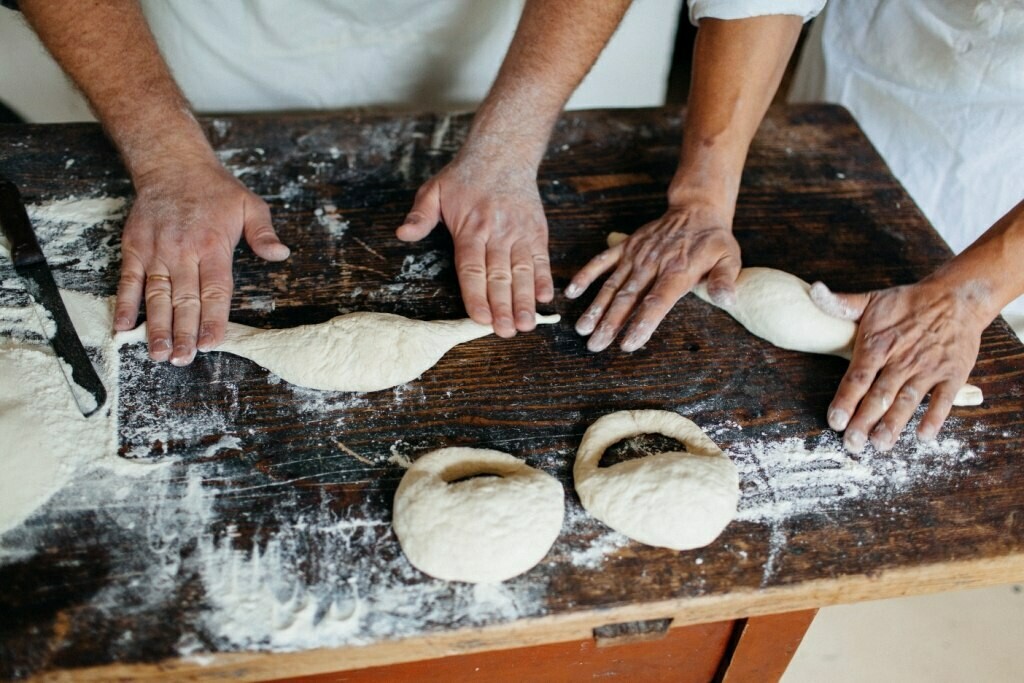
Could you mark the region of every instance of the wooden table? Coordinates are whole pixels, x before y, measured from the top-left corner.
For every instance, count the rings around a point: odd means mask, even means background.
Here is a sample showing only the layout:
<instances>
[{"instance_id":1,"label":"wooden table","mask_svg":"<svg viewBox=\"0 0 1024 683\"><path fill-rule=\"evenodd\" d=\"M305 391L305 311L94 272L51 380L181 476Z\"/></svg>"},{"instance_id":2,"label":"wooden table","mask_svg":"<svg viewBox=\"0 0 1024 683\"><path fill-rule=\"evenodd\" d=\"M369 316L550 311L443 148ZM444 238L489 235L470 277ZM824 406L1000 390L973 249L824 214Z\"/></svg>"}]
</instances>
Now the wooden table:
<instances>
[{"instance_id":1,"label":"wooden table","mask_svg":"<svg viewBox=\"0 0 1024 683\"><path fill-rule=\"evenodd\" d=\"M845 362L779 350L743 332L729 317L690 296L680 301L654 338L638 353L588 353L571 325L589 300L557 297L549 308L563 314L564 324L507 340L490 337L458 347L417 382L372 395L325 394L291 388L245 360L219 353L203 354L187 370L150 363L141 347L122 348L118 410L121 456L138 460L174 460L141 477L86 471L0 543L0 675L77 679L259 679L356 670L329 680L402 680L402 676L565 679L614 674L700 680L778 677L818 606L1009 582L1024 578L1024 459L1024 351L1001 319L987 329L972 380L987 393L983 407L956 410L942 448L922 449L908 436L888 455L841 456L823 418ZM463 317L447 234L441 228L419 245L401 244L393 236L419 184L449 161L466 134L468 114L227 117L203 123L226 165L272 205L278 231L294 252L285 264L262 264L243 246L237 255L234 319L263 327L319 322L345 311L377 310L421 318ZM950 256L844 109L814 105L771 112L752 146L734 227L747 264L779 267L844 291L914 282ZM391 500L407 458L453 444L501 449L557 476L566 485L566 527L547 558L530 572L496 587L479 588L429 579L406 563L389 525ZM629 542L584 514L572 489L571 466L582 432L603 413L632 408L672 409L698 422L736 461L744 478L740 518L706 549L676 553ZM677 154L681 120L672 110L571 112L560 119L538 183L549 220L556 289L601 248L608 231L630 231L660 215ZM0 172L19 183L28 202L38 204L71 196L132 196L124 170L95 125L0 127ZM83 229L80 255L57 260L57 280L66 288L113 294L118 266L93 268L90 258L117 253L120 220ZM25 305L7 262L0 264L0 305ZM656 439L638 438L619 450L639 454L659 446ZM802 460L787 456L786 441L811 453ZM664 640L599 648L655 635ZM766 643L789 651L758 657Z\"/></svg>"}]
</instances>

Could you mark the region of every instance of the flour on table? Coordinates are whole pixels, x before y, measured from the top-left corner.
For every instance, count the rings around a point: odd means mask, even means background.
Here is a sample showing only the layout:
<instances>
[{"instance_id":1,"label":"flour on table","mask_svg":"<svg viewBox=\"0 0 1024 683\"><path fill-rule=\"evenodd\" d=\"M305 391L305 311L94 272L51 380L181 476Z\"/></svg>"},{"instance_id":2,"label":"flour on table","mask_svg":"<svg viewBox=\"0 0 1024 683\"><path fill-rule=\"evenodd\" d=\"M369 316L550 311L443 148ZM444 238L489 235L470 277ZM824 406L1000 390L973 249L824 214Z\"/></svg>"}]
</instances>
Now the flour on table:
<instances>
[{"instance_id":1,"label":"flour on table","mask_svg":"<svg viewBox=\"0 0 1024 683\"><path fill-rule=\"evenodd\" d=\"M97 465L108 457L116 457L117 446L115 426L117 362L108 352L111 348L112 301L81 293L61 292L82 343L98 354L97 369L108 391L108 402L100 412L86 419L79 410L55 355L41 336L34 341L17 341L16 337L0 339L0 442L7 445L4 465L6 474L0 480L0 534L21 523L67 483L79 469ZM29 305L7 318L13 324L38 325Z\"/></svg>"},{"instance_id":2,"label":"flour on table","mask_svg":"<svg viewBox=\"0 0 1024 683\"><path fill-rule=\"evenodd\" d=\"M585 510L612 528L642 543L679 550L701 547L713 542L735 516L739 490L737 468L696 424L674 412L653 410L617 411L603 416L588 428L579 447L573 471L575 486ZM664 452L602 468L598 466L605 450L620 440L647 433L659 433L677 439L685 445L687 452Z\"/></svg>"},{"instance_id":3,"label":"flour on table","mask_svg":"<svg viewBox=\"0 0 1024 683\"><path fill-rule=\"evenodd\" d=\"M294 385L318 390L364 392L383 390L413 381L431 368L455 345L492 334L492 328L467 319L448 321L420 321L385 313L359 312L336 317L324 323L272 330L259 329L229 322L225 340L216 350L231 353L251 360ZM145 340L145 324L135 330L117 335L121 343L135 343ZM537 315L537 323L552 324L558 322L559 316Z\"/></svg>"},{"instance_id":4,"label":"flour on table","mask_svg":"<svg viewBox=\"0 0 1024 683\"><path fill-rule=\"evenodd\" d=\"M395 496L393 526L403 551L411 563L426 574L442 579L475 583L494 583L506 580L528 571L543 559L560 533L564 516L564 495L561 484L550 475L530 467L515 457L498 451L470 448L445 448L428 453L416 460L404 475Z\"/></svg>"}]
</instances>

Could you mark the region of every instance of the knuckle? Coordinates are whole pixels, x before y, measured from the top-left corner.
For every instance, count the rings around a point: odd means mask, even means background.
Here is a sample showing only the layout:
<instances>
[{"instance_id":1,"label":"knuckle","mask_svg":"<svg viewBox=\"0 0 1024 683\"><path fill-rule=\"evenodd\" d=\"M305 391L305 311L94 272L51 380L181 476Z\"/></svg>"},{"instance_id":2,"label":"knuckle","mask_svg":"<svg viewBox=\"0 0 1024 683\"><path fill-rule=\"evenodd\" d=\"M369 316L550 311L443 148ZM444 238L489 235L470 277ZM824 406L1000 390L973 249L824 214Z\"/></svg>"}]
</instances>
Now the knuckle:
<instances>
[{"instance_id":1,"label":"knuckle","mask_svg":"<svg viewBox=\"0 0 1024 683\"><path fill-rule=\"evenodd\" d=\"M647 294L643 299L643 306L650 308L659 308L663 306L665 302L664 298L660 294Z\"/></svg>"},{"instance_id":2,"label":"knuckle","mask_svg":"<svg viewBox=\"0 0 1024 683\"><path fill-rule=\"evenodd\" d=\"M847 378L850 383L857 385L865 385L870 383L874 379L874 374L863 368L854 368L849 371Z\"/></svg>"},{"instance_id":3,"label":"knuckle","mask_svg":"<svg viewBox=\"0 0 1024 683\"><path fill-rule=\"evenodd\" d=\"M533 272L533 268L532 264L528 263L517 263L511 267L514 274L530 274Z\"/></svg>"},{"instance_id":4,"label":"knuckle","mask_svg":"<svg viewBox=\"0 0 1024 683\"><path fill-rule=\"evenodd\" d=\"M172 306L174 309L185 308L194 308L200 306L200 299L198 294L191 292L185 292L183 293L175 293L172 298Z\"/></svg>"},{"instance_id":5,"label":"knuckle","mask_svg":"<svg viewBox=\"0 0 1024 683\"><path fill-rule=\"evenodd\" d=\"M211 283L203 286L201 292L200 297L204 302L217 301L225 301L230 299L231 291L229 287L219 283Z\"/></svg>"},{"instance_id":6,"label":"knuckle","mask_svg":"<svg viewBox=\"0 0 1024 683\"><path fill-rule=\"evenodd\" d=\"M492 268L487 271L487 281L491 283L510 283L512 279L511 272L503 268L498 269Z\"/></svg>"},{"instance_id":7,"label":"knuckle","mask_svg":"<svg viewBox=\"0 0 1024 683\"><path fill-rule=\"evenodd\" d=\"M905 405L915 405L920 402L920 396L918 392L915 388L909 386L905 386L896 394L896 402Z\"/></svg>"},{"instance_id":8,"label":"knuckle","mask_svg":"<svg viewBox=\"0 0 1024 683\"><path fill-rule=\"evenodd\" d=\"M476 263L465 263L458 266L457 271L460 276L471 277L484 277L486 270L483 265Z\"/></svg>"},{"instance_id":9,"label":"knuckle","mask_svg":"<svg viewBox=\"0 0 1024 683\"><path fill-rule=\"evenodd\" d=\"M123 270L120 279L120 285L123 287L137 287L142 286L145 281L145 277L141 273L134 271Z\"/></svg>"}]
</instances>

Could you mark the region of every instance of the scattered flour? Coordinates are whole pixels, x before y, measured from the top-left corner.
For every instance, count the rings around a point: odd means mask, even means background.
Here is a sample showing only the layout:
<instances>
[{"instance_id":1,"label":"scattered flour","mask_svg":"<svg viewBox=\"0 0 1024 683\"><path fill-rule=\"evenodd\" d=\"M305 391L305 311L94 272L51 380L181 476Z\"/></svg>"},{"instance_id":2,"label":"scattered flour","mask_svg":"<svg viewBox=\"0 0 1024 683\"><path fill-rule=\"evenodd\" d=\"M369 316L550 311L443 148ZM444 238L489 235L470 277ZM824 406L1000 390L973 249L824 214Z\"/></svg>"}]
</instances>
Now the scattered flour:
<instances>
[{"instance_id":1,"label":"scattered flour","mask_svg":"<svg viewBox=\"0 0 1024 683\"><path fill-rule=\"evenodd\" d=\"M448 254L439 250L433 250L420 255L409 254L404 259L397 279L403 281L410 281L433 280L446 268L451 264Z\"/></svg>"},{"instance_id":2,"label":"scattered flour","mask_svg":"<svg viewBox=\"0 0 1024 683\"><path fill-rule=\"evenodd\" d=\"M51 267L63 266L76 271L104 271L116 258L116 245L105 228L106 224L123 219L127 215L128 203L123 197L103 197L83 198L73 197L36 204L30 204L26 208L40 243L45 245L46 258Z\"/></svg>"},{"instance_id":3,"label":"scattered flour","mask_svg":"<svg viewBox=\"0 0 1024 683\"><path fill-rule=\"evenodd\" d=\"M738 521L751 521L776 524L801 514L825 514L846 502L878 498L909 489L925 480L952 477L959 467L975 457L974 452L957 439L947 438L934 443L907 443L885 454L869 448L857 456L844 451L840 437L835 432L826 432L809 443L797 437L773 442L752 441L734 444L728 453L740 469L743 492L737 517ZM904 438L904 443L912 440L913 436Z\"/></svg>"},{"instance_id":4,"label":"scattered flour","mask_svg":"<svg viewBox=\"0 0 1024 683\"><path fill-rule=\"evenodd\" d=\"M349 227L349 222L341 218L338 208L333 204L325 204L313 211L320 226L326 229L329 234L336 239L342 237L347 231Z\"/></svg>"}]
</instances>

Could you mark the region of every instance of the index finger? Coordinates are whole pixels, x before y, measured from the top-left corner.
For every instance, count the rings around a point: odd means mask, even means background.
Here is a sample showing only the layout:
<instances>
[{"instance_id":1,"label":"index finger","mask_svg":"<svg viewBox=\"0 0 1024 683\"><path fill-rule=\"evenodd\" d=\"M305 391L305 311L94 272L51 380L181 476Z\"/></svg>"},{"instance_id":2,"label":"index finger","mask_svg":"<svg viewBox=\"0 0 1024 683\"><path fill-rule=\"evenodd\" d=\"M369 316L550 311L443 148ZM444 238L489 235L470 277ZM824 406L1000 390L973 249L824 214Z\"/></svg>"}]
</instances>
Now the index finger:
<instances>
[{"instance_id":1,"label":"index finger","mask_svg":"<svg viewBox=\"0 0 1024 683\"><path fill-rule=\"evenodd\" d=\"M591 259L573 278L565 290L566 297L574 299L581 295L595 280L618 264L622 257L624 245L620 243L600 253Z\"/></svg>"},{"instance_id":2,"label":"index finger","mask_svg":"<svg viewBox=\"0 0 1024 683\"><path fill-rule=\"evenodd\" d=\"M658 277L654 285L642 301L621 345L621 349L626 352L633 352L643 346L649 340L664 318L682 296L686 294L696 283L696 279L688 269L676 267L667 270Z\"/></svg>"},{"instance_id":3,"label":"index finger","mask_svg":"<svg viewBox=\"0 0 1024 683\"><path fill-rule=\"evenodd\" d=\"M492 323L492 318L487 296L486 261L486 254L484 244L475 238L469 238L464 240L456 240L455 247L456 268L462 295L468 315L477 323L488 325Z\"/></svg>"}]
</instances>

